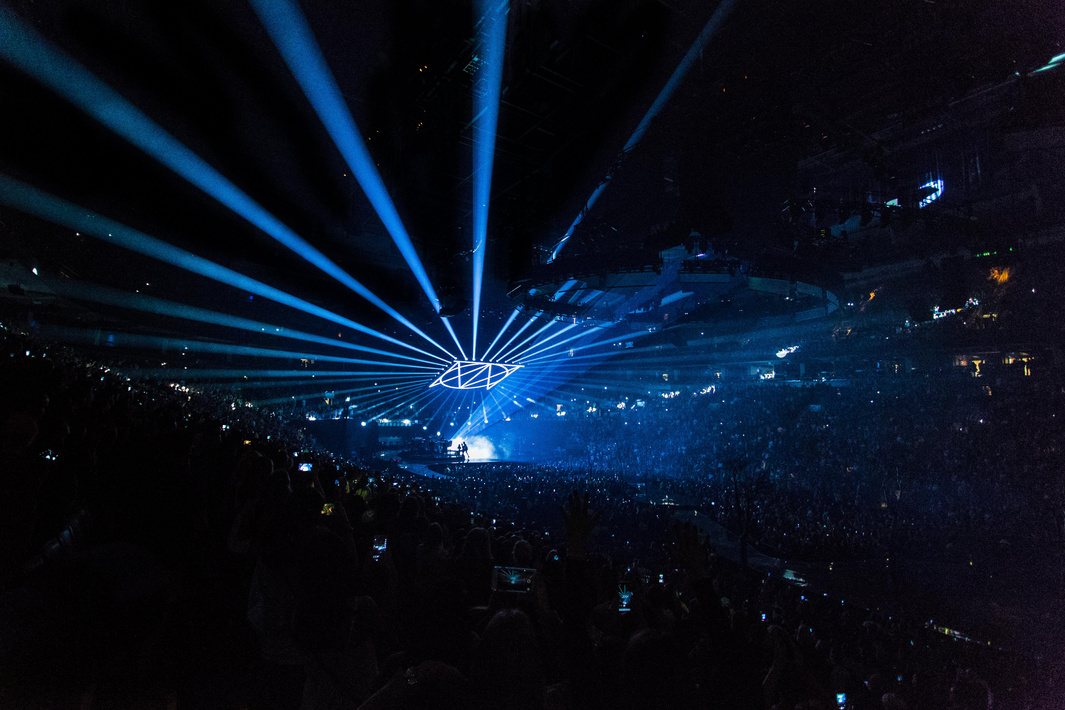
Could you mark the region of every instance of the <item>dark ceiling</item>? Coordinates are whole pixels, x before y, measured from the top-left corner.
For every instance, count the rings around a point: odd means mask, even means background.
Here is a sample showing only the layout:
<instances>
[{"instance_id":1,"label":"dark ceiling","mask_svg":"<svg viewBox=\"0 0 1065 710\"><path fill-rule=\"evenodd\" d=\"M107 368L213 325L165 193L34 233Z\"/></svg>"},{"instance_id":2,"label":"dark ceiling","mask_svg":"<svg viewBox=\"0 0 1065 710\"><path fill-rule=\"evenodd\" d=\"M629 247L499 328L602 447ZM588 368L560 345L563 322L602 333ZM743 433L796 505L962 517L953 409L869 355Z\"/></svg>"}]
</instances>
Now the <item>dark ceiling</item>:
<instances>
[{"instance_id":1,"label":"dark ceiling","mask_svg":"<svg viewBox=\"0 0 1065 710\"><path fill-rule=\"evenodd\" d=\"M611 249L642 245L653 225L675 220L751 254L771 248L765 234L782 201L798 189L797 164L828 150L860 154L868 133L1044 62L1054 51L1063 11L1041 2L894 0L889 2L740 0L641 143L617 167L611 189L588 217L588 224L617 234ZM439 322L339 153L248 4L232 1L61 0L11 3L18 16L124 96L312 244L435 337L445 339ZM483 327L494 332L511 311L505 287L556 243L604 175L617 165L625 142L717 6L695 0L602 0L541 2L513 0L510 10L489 226ZM300 4L432 281L444 298L470 298L472 97L469 67L475 53L471 4L449 0L312 1ZM18 70L0 63L0 172L397 336L410 336L338 283L301 261L224 207ZM6 208L2 225L14 256L31 257L52 273L267 320L288 317L268 304L249 304L244 295ZM456 330L468 334L469 313L455 319ZM736 198L736 183L761 185ZM141 326L165 327L158 318Z\"/></svg>"}]
</instances>

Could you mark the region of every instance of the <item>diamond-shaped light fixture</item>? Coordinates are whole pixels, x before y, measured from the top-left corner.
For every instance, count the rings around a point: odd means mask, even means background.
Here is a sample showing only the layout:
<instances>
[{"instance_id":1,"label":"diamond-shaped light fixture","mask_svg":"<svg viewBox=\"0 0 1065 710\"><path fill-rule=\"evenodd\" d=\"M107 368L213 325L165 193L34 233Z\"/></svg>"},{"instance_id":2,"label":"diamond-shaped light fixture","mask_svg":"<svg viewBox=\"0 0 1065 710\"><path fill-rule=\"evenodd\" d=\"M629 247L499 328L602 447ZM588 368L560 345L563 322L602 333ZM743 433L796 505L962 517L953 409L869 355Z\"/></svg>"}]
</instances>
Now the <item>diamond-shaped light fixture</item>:
<instances>
[{"instance_id":1,"label":"diamond-shaped light fixture","mask_svg":"<svg viewBox=\"0 0 1065 710\"><path fill-rule=\"evenodd\" d=\"M433 381L430 387L441 386L457 390L490 389L514 372L522 367L521 365L493 362L485 362L456 360Z\"/></svg>"}]
</instances>

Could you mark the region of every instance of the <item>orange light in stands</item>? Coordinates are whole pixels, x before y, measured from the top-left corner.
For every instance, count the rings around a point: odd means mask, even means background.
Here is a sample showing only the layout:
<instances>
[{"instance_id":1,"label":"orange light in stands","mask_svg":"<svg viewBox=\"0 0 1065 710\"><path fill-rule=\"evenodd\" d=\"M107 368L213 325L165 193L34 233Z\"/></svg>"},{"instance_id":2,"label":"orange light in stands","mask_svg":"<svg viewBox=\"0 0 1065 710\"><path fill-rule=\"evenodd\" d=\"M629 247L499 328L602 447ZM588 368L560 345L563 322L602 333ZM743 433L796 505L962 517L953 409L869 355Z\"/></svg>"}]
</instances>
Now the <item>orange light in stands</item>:
<instances>
[{"instance_id":1,"label":"orange light in stands","mask_svg":"<svg viewBox=\"0 0 1065 710\"><path fill-rule=\"evenodd\" d=\"M995 267L990 270L989 279L990 280L999 285L1003 284L1009 280L1010 274L1010 268L1002 268L1002 269Z\"/></svg>"}]
</instances>

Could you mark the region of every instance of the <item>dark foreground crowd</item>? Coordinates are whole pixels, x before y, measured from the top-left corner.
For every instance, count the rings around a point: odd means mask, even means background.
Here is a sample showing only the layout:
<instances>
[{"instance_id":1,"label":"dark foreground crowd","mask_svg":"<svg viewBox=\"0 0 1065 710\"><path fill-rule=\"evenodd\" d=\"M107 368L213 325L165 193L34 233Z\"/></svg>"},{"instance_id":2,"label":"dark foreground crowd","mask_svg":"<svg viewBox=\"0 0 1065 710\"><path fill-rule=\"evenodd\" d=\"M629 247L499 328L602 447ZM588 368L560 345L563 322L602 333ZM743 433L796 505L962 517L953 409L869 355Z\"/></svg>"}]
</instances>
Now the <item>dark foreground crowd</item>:
<instances>
[{"instance_id":1,"label":"dark foreground crowd","mask_svg":"<svg viewBox=\"0 0 1065 710\"><path fill-rule=\"evenodd\" d=\"M889 617L822 598L720 559L693 530L660 513L627 519L608 490L583 496L562 485L532 494L523 509L492 510L490 498L470 502L401 472L338 460L314 448L299 432L266 414L176 388L135 383L101 366L5 333L0 348L0 526L0 707L35 708L823 708L1042 708L1063 706L1060 659L1032 659L950 639L901 616ZM659 555L636 560L622 542L634 526L655 537Z\"/></svg>"}]
</instances>

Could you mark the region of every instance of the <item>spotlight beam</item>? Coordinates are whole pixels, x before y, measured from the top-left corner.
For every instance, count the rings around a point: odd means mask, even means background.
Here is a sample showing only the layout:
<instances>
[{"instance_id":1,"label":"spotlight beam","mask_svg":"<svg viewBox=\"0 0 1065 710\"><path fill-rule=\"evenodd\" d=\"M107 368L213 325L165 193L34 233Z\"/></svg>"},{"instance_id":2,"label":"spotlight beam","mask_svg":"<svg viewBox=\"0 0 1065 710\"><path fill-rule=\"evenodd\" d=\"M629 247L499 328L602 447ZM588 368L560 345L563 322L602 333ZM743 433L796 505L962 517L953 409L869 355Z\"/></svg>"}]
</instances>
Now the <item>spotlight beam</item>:
<instances>
[{"instance_id":1,"label":"spotlight beam","mask_svg":"<svg viewBox=\"0 0 1065 710\"><path fill-rule=\"evenodd\" d=\"M519 330L513 335L508 340L500 349L500 352L505 351L512 342L518 337L536 321L536 317L530 317ZM494 361L500 359L498 354L492 357Z\"/></svg>"},{"instance_id":2,"label":"spotlight beam","mask_svg":"<svg viewBox=\"0 0 1065 710\"><path fill-rule=\"evenodd\" d=\"M446 393L443 400L429 418L429 421L436 421L441 411L450 406L451 402L454 398L457 392L453 390L441 390L441 394Z\"/></svg>"},{"instance_id":3,"label":"spotlight beam","mask_svg":"<svg viewBox=\"0 0 1065 710\"><path fill-rule=\"evenodd\" d=\"M319 388L313 391L307 392L300 392L293 395L288 395L258 400L254 400L256 404L261 406L273 404L287 403L291 403L295 400L306 400L320 397L323 398L327 393L332 393L339 397L358 390L323 390ZM357 398L360 402L355 405L363 404L365 400L375 400L378 395L368 396ZM352 405L351 401L328 406L336 406L337 409L350 407Z\"/></svg>"},{"instance_id":4,"label":"spotlight beam","mask_svg":"<svg viewBox=\"0 0 1065 710\"><path fill-rule=\"evenodd\" d=\"M499 359L504 359L510 356L514 352L522 352L521 348L527 343L533 340L542 333L555 324L553 319L546 324L534 333L526 338L517 345L499 356Z\"/></svg>"},{"instance_id":5,"label":"spotlight beam","mask_svg":"<svg viewBox=\"0 0 1065 710\"><path fill-rule=\"evenodd\" d=\"M718 6L676 68L624 146L623 155L630 153L643 137L653 120L668 102L704 49L730 14L737 0L724 0ZM613 168L594 191L576 218L552 252L549 262L554 261L572 235L574 230L588 213L607 187L614 175Z\"/></svg>"},{"instance_id":6,"label":"spotlight beam","mask_svg":"<svg viewBox=\"0 0 1065 710\"><path fill-rule=\"evenodd\" d=\"M371 409L366 412L367 419L374 418L379 418L385 414L395 410L394 408L390 409L397 400L403 400L410 395L419 390L417 385L397 389L391 392L383 393L380 400L372 404L366 405ZM422 395L426 394L422 391Z\"/></svg>"},{"instance_id":7,"label":"spotlight beam","mask_svg":"<svg viewBox=\"0 0 1065 710\"><path fill-rule=\"evenodd\" d=\"M451 319L442 318L443 324L453 339L460 352L462 359L466 359L466 355L449 320Z\"/></svg>"},{"instance_id":8,"label":"spotlight beam","mask_svg":"<svg viewBox=\"0 0 1065 710\"><path fill-rule=\"evenodd\" d=\"M431 421L427 418L425 418L421 415L435 402L444 397L443 391L437 391L435 392L425 392L428 396L423 403L420 403L415 411L415 415L422 421L426 422Z\"/></svg>"},{"instance_id":9,"label":"spotlight beam","mask_svg":"<svg viewBox=\"0 0 1065 710\"><path fill-rule=\"evenodd\" d=\"M536 341L524 350L518 352L511 358L517 360L526 356L529 352L535 348L539 348L543 349L541 346L573 329L578 327L579 323L571 323L547 337ZM538 350L533 352L540 352Z\"/></svg>"},{"instance_id":10,"label":"spotlight beam","mask_svg":"<svg viewBox=\"0 0 1065 710\"><path fill-rule=\"evenodd\" d=\"M346 409L353 406L357 408L369 398L375 397L380 390L377 386L350 388L340 390L334 388L344 382L336 383L328 389L320 389L326 384L314 381L308 382L284 383L292 387L309 387L313 386L317 389L310 392L305 391L286 395L261 399L247 398L251 401L261 404L284 402L290 402L294 399L321 396L332 392L337 398L345 396L345 401L337 404L339 409L341 405ZM371 390L377 390L372 395L368 394Z\"/></svg>"},{"instance_id":11,"label":"spotlight beam","mask_svg":"<svg viewBox=\"0 0 1065 710\"><path fill-rule=\"evenodd\" d=\"M572 348L574 352L586 350L590 348L603 346L630 339L634 339L648 335L650 334L646 332L628 333L608 339ZM549 355L544 355L528 360L525 364L547 361L558 358L564 357L567 353L557 353ZM602 357L603 353L589 356L579 356L582 357ZM574 356L569 359L576 359Z\"/></svg>"},{"instance_id":12,"label":"spotlight beam","mask_svg":"<svg viewBox=\"0 0 1065 710\"><path fill-rule=\"evenodd\" d=\"M398 415L397 418L404 419L411 419L410 411L423 399L428 397L430 393L422 391L411 399L406 398L409 392L399 394L387 403L388 407L375 416L380 417L391 417L395 413L402 411L402 415Z\"/></svg>"},{"instance_id":13,"label":"spotlight beam","mask_svg":"<svg viewBox=\"0 0 1065 710\"><path fill-rule=\"evenodd\" d=\"M407 360L437 367L432 361L316 335L263 322L191 306L141 294L134 294L98 285L55 279L43 279L48 287L54 292L65 297L165 316L237 329L245 331L362 352L366 352L403 360Z\"/></svg>"},{"instance_id":14,"label":"spotlight beam","mask_svg":"<svg viewBox=\"0 0 1065 710\"><path fill-rule=\"evenodd\" d=\"M306 369L290 370L255 370L223 368L209 369L151 368L128 373L139 377L152 379L169 378L177 374L186 379L240 379L253 377L257 380L262 378L281 379L315 376ZM413 373L396 373L376 371L320 371L322 377L363 377L383 379L394 378L411 378L419 376Z\"/></svg>"},{"instance_id":15,"label":"spotlight beam","mask_svg":"<svg viewBox=\"0 0 1065 710\"><path fill-rule=\"evenodd\" d=\"M241 383L241 390L247 390L271 387L276 388L283 386L287 387L322 386L328 385L337 386L371 379L367 377L342 377L338 378L316 377L312 379L296 380L288 380L283 382L265 381L249 381ZM368 385L365 387L354 390L345 390L345 392L353 392L379 388L380 385Z\"/></svg>"},{"instance_id":16,"label":"spotlight beam","mask_svg":"<svg viewBox=\"0 0 1065 710\"><path fill-rule=\"evenodd\" d=\"M360 282L310 244L196 154L154 122L130 102L71 58L53 46L9 10L0 5L0 54L12 64L34 78L240 216L272 238L383 311L407 328L449 355L448 351Z\"/></svg>"},{"instance_id":17,"label":"spotlight beam","mask_svg":"<svg viewBox=\"0 0 1065 710\"><path fill-rule=\"evenodd\" d=\"M489 354L492 350L503 334L509 327L517 317L519 313L518 309L514 309L508 319L504 324L481 357L485 360L490 360Z\"/></svg>"},{"instance_id":18,"label":"spotlight beam","mask_svg":"<svg viewBox=\"0 0 1065 710\"><path fill-rule=\"evenodd\" d=\"M107 342L115 347L172 349L181 352L216 354L283 359L313 359L319 361L352 364L373 365L420 370L433 374L440 368L429 365L408 364L296 351L279 350L228 343L123 333L113 333L114 339ZM99 330L58 326L45 326L43 330L47 337L63 341L84 344L93 344L99 340Z\"/></svg>"},{"instance_id":19,"label":"spotlight beam","mask_svg":"<svg viewBox=\"0 0 1065 710\"><path fill-rule=\"evenodd\" d=\"M593 326L588 330L577 334L558 342L535 350L529 351L514 359L518 362L522 362L527 359L555 348L563 346L568 343L586 336L594 335L598 331L603 329ZM537 344L533 347L538 347L548 340L565 332L564 330Z\"/></svg>"},{"instance_id":20,"label":"spotlight beam","mask_svg":"<svg viewBox=\"0 0 1065 710\"><path fill-rule=\"evenodd\" d=\"M577 279L570 279L557 290L553 297L554 301L558 299L577 283ZM554 318L550 318L547 325L537 333L541 333L557 323L559 323ZM507 347L528 325L528 323L500 349L505 350ZM537 316L530 316L531 319L535 319ZM523 344L528 341L523 341Z\"/></svg>"},{"instance_id":21,"label":"spotlight beam","mask_svg":"<svg viewBox=\"0 0 1065 710\"><path fill-rule=\"evenodd\" d=\"M304 15L294 0L251 0L251 5L339 151L354 175L435 311L440 313L442 306L410 237L396 209L323 54ZM461 348L452 328L447 327L456 343Z\"/></svg>"},{"instance_id":22,"label":"spotlight beam","mask_svg":"<svg viewBox=\"0 0 1065 710\"><path fill-rule=\"evenodd\" d=\"M507 0L476 0L475 9L481 16L477 24L478 54L483 60L474 82L474 93L473 148L474 152L473 195L473 244L472 359L477 360L478 329L487 237L489 207L505 48Z\"/></svg>"},{"instance_id":23,"label":"spotlight beam","mask_svg":"<svg viewBox=\"0 0 1065 710\"><path fill-rule=\"evenodd\" d=\"M0 173L0 201L47 220L93 236L110 243L216 281L296 309L438 360L443 358L303 300L232 270L162 241L110 219L94 214L83 208L50 195Z\"/></svg>"}]
</instances>

